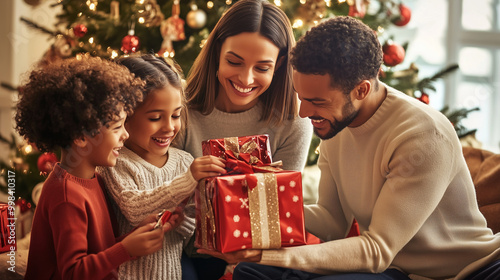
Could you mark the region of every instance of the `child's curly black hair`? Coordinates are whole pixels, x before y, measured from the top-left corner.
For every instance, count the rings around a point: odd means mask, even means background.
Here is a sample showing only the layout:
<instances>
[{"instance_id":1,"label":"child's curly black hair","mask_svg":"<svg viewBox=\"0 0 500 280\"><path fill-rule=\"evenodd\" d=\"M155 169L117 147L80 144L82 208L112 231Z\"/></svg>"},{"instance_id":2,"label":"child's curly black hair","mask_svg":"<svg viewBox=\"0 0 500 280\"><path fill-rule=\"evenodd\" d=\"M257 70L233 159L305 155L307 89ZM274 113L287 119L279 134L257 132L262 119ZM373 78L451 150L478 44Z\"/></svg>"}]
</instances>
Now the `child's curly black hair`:
<instances>
[{"instance_id":1,"label":"child's curly black hair","mask_svg":"<svg viewBox=\"0 0 500 280\"><path fill-rule=\"evenodd\" d=\"M360 81L377 77L383 60L382 49L379 41L373 30L359 20L346 16L339 16L322 23L308 31L305 36L301 38L291 52L291 63L294 69L301 73L321 75L329 74L333 87L341 89L346 93L350 92Z\"/></svg>"},{"instance_id":2,"label":"child's curly black hair","mask_svg":"<svg viewBox=\"0 0 500 280\"><path fill-rule=\"evenodd\" d=\"M15 118L16 122L16 129L24 138L33 143L42 151L49 151L55 148L66 148L70 146L72 141L84 135L95 136L101 127L116 119L122 108L127 114L131 114L137 103L142 101L143 81L133 76L126 67L98 58L87 58L79 59L72 58L60 62L51 64L43 68L32 71L26 84L22 88Z\"/></svg>"}]
</instances>

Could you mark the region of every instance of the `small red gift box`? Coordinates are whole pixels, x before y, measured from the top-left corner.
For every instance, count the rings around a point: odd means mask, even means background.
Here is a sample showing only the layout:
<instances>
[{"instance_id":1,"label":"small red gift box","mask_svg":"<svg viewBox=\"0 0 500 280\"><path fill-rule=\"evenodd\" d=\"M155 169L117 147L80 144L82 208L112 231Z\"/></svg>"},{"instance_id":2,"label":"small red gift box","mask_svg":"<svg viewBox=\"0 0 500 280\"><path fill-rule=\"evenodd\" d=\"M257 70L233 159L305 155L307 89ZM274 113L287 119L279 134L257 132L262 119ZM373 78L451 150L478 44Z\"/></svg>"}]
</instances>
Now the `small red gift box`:
<instances>
[{"instance_id":1,"label":"small red gift box","mask_svg":"<svg viewBox=\"0 0 500 280\"><path fill-rule=\"evenodd\" d=\"M301 173L294 171L284 171L276 173L264 173L229 175L208 178L201 181L195 192L196 214L196 228L195 247L216 250L224 253L244 249L270 249L305 244L305 236Z\"/></svg>"},{"instance_id":2,"label":"small red gift box","mask_svg":"<svg viewBox=\"0 0 500 280\"><path fill-rule=\"evenodd\" d=\"M227 152L231 153L235 157L243 160L250 164L270 164L272 161L271 151L269 141L269 136L264 134L265 135L260 135L237 137L231 137L219 139L211 139L202 142L202 147L203 155L211 155L225 158Z\"/></svg>"},{"instance_id":3,"label":"small red gift box","mask_svg":"<svg viewBox=\"0 0 500 280\"><path fill-rule=\"evenodd\" d=\"M10 206L6 203L0 203L0 253L16 250L16 230L14 214L15 210L14 211L14 206Z\"/></svg>"}]
</instances>

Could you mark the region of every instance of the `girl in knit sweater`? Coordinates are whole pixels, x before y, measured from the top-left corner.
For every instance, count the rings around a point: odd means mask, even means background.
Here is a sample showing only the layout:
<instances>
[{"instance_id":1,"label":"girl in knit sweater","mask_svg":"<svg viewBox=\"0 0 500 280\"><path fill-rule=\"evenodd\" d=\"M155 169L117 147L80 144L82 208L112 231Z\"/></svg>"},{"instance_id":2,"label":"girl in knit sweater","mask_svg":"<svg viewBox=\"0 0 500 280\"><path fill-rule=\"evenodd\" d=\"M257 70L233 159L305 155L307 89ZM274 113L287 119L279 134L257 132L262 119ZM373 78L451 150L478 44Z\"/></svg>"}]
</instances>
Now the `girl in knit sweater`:
<instances>
[{"instance_id":1,"label":"girl in knit sweater","mask_svg":"<svg viewBox=\"0 0 500 280\"><path fill-rule=\"evenodd\" d=\"M151 55L125 57L118 62L140 78L145 81L144 100L125 124L130 136L122 150L122 155L114 168L104 168L101 173L106 183L108 192L115 201L115 208L119 211L118 220L120 230L125 232L131 229L149 213L159 212L163 209L175 209L176 213L186 213L184 220L176 229L166 233L162 250L122 265L119 270L119 279L181 279L181 257L184 241L190 238L194 230L194 214L180 205L182 201L190 197L200 179L225 173L223 160L212 156L206 156L195 159L188 153L169 146L181 127L180 117L184 99L180 72L173 62L167 63L164 59Z\"/></svg>"}]
</instances>

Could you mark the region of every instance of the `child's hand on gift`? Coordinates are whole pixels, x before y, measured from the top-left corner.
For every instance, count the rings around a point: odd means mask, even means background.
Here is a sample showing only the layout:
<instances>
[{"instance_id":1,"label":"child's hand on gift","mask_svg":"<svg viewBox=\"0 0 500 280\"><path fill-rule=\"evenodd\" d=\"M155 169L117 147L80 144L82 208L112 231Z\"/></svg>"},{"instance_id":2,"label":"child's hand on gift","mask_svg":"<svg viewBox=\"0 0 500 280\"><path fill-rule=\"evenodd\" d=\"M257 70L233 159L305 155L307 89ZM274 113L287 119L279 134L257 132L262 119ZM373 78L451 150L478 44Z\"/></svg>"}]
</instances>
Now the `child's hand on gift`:
<instances>
[{"instance_id":1,"label":"child's hand on gift","mask_svg":"<svg viewBox=\"0 0 500 280\"><path fill-rule=\"evenodd\" d=\"M124 247L131 257L137 257L147 255L156 252L162 248L164 235L164 231L158 230L153 230L155 223L149 223L140 227L139 227L126 236L121 242Z\"/></svg>"},{"instance_id":2,"label":"child's hand on gift","mask_svg":"<svg viewBox=\"0 0 500 280\"><path fill-rule=\"evenodd\" d=\"M258 249L251 249L235 251L233 252L223 253L216 251L204 249L197 249L197 253L210 255L217 258L225 260L229 264L236 264L240 262L260 262L262 254L262 250Z\"/></svg>"},{"instance_id":3,"label":"child's hand on gift","mask_svg":"<svg viewBox=\"0 0 500 280\"><path fill-rule=\"evenodd\" d=\"M207 177L218 176L226 173L225 166L225 160L211 155L207 155L195 159L192 163L190 169L194 179L198 181L202 179Z\"/></svg>"}]
</instances>

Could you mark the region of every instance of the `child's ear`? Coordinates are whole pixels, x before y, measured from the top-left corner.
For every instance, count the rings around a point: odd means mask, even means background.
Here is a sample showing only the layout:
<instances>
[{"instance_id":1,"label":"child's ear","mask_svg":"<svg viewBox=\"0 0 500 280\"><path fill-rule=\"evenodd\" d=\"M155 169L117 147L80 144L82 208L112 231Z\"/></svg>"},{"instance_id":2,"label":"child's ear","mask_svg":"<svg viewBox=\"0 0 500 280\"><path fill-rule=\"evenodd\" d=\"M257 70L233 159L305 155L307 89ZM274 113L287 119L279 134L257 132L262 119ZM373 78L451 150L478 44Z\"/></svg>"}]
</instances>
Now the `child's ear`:
<instances>
[{"instance_id":1,"label":"child's ear","mask_svg":"<svg viewBox=\"0 0 500 280\"><path fill-rule=\"evenodd\" d=\"M76 146L81 148L85 148L88 142L87 138L85 136L81 136L76 139L74 140L73 141Z\"/></svg>"}]
</instances>

